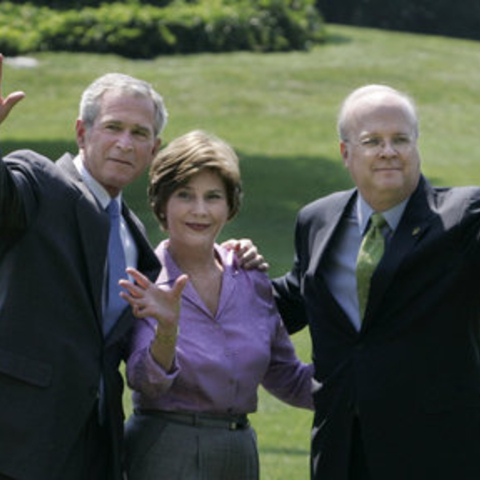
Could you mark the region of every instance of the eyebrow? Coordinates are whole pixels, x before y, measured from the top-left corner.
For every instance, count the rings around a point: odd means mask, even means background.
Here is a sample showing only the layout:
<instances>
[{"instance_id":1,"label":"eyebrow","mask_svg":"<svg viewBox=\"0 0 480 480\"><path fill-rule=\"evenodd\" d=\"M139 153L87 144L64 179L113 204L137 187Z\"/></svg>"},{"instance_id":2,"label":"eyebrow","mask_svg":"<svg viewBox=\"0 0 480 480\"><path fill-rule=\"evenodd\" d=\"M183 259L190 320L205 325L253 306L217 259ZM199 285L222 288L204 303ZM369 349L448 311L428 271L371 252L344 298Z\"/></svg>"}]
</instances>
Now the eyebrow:
<instances>
[{"instance_id":1,"label":"eyebrow","mask_svg":"<svg viewBox=\"0 0 480 480\"><path fill-rule=\"evenodd\" d=\"M112 124L120 126L127 124L124 121L115 119L107 119L103 121L104 125L108 124ZM149 132L153 131L152 130L149 125L135 124L130 128Z\"/></svg>"},{"instance_id":2,"label":"eyebrow","mask_svg":"<svg viewBox=\"0 0 480 480\"><path fill-rule=\"evenodd\" d=\"M220 192L220 193L224 192L224 189L221 187L215 188L217 187L210 189L207 190L207 193L216 192ZM195 189L191 186L187 184L188 185L179 186L178 189L184 189L193 190Z\"/></svg>"},{"instance_id":3,"label":"eyebrow","mask_svg":"<svg viewBox=\"0 0 480 480\"><path fill-rule=\"evenodd\" d=\"M364 132L359 135L358 139L373 137L383 137L384 135L378 132ZM389 136L404 136L409 137L413 135L414 135L414 133L404 132L398 131L388 135Z\"/></svg>"}]
</instances>

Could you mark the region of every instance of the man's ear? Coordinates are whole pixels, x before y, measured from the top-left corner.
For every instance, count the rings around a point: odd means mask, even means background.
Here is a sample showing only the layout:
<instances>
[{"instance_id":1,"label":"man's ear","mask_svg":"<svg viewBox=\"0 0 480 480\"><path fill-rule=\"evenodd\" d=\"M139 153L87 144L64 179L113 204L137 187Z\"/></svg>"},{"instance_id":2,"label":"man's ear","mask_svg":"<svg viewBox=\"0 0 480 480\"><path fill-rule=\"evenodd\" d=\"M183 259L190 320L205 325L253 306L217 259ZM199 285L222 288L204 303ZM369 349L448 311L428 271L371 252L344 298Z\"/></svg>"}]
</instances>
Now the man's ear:
<instances>
[{"instance_id":1,"label":"man's ear","mask_svg":"<svg viewBox=\"0 0 480 480\"><path fill-rule=\"evenodd\" d=\"M348 144L344 141L340 141L339 146L340 151L345 167L349 168L348 167L348 159L349 155Z\"/></svg>"},{"instance_id":2,"label":"man's ear","mask_svg":"<svg viewBox=\"0 0 480 480\"><path fill-rule=\"evenodd\" d=\"M155 143L152 152L152 160L158 152L162 144L162 140L159 136L155 141Z\"/></svg>"},{"instance_id":3,"label":"man's ear","mask_svg":"<svg viewBox=\"0 0 480 480\"><path fill-rule=\"evenodd\" d=\"M85 138L84 140L86 130L84 122L80 119L78 119L77 118L75 127L76 133L76 141L79 148L83 148L85 143Z\"/></svg>"}]
</instances>

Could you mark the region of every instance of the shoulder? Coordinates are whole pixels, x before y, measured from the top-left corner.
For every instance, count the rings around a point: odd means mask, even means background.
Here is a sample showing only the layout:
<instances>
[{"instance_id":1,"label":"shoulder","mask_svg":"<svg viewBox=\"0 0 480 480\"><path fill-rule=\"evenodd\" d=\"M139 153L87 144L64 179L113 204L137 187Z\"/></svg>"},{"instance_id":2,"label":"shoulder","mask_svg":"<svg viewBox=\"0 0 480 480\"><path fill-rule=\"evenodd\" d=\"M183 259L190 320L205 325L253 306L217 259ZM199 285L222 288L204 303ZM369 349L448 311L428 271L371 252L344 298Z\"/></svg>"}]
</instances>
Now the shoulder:
<instances>
[{"instance_id":1,"label":"shoulder","mask_svg":"<svg viewBox=\"0 0 480 480\"><path fill-rule=\"evenodd\" d=\"M268 296L271 291L272 287L270 279L267 273L256 269L245 269L239 266L236 257L235 252L226 249L219 245L215 245L216 251L220 255L225 271L225 275L231 276L241 288L254 290L256 294L260 293L263 296Z\"/></svg>"},{"instance_id":2,"label":"shoulder","mask_svg":"<svg viewBox=\"0 0 480 480\"><path fill-rule=\"evenodd\" d=\"M56 162L41 154L32 150L23 149L14 151L8 154L4 159L5 164L14 172L30 177L42 175L53 178L61 178L64 182L68 173L69 167L72 172L74 168L71 154L66 154Z\"/></svg>"},{"instance_id":3,"label":"shoulder","mask_svg":"<svg viewBox=\"0 0 480 480\"><path fill-rule=\"evenodd\" d=\"M435 193L436 197L444 202L448 202L455 203L463 200L468 202L473 201L480 199L480 187L474 186L461 186L457 187L437 187L433 189Z\"/></svg>"},{"instance_id":4,"label":"shoulder","mask_svg":"<svg viewBox=\"0 0 480 480\"><path fill-rule=\"evenodd\" d=\"M459 215L473 211L478 211L480 208L480 187L474 186L461 186L457 187L431 187L430 190L429 200L430 206L435 212L441 215L454 211Z\"/></svg>"},{"instance_id":5,"label":"shoulder","mask_svg":"<svg viewBox=\"0 0 480 480\"><path fill-rule=\"evenodd\" d=\"M480 219L480 188L476 186L442 187L432 186L427 180L422 177L420 184L407 205L404 216L416 222L425 220L434 225L436 224L441 231L446 231L459 226L467 227L472 224L477 229L477 224Z\"/></svg>"},{"instance_id":6,"label":"shoulder","mask_svg":"<svg viewBox=\"0 0 480 480\"><path fill-rule=\"evenodd\" d=\"M337 224L343 214L349 210L356 197L357 189L353 189L345 191L340 191L318 199L308 204L302 208L297 216L295 226L295 237L297 242L309 239L318 232L329 228L333 225Z\"/></svg>"},{"instance_id":7,"label":"shoulder","mask_svg":"<svg viewBox=\"0 0 480 480\"><path fill-rule=\"evenodd\" d=\"M30 168L31 169L47 170L55 166L54 162L48 158L32 150L23 149L25 150L17 150L10 153L4 157L4 161L8 166L26 169Z\"/></svg>"},{"instance_id":8,"label":"shoulder","mask_svg":"<svg viewBox=\"0 0 480 480\"><path fill-rule=\"evenodd\" d=\"M43 155L31 150L18 150L10 153L3 159L6 167L8 169L18 191L28 203L38 203L41 199L46 202L50 199L52 207L60 209L68 204L68 199L76 199L84 193L78 188L81 183L79 174L74 165L70 154L66 154L56 162Z\"/></svg>"},{"instance_id":9,"label":"shoulder","mask_svg":"<svg viewBox=\"0 0 480 480\"><path fill-rule=\"evenodd\" d=\"M343 210L356 193L356 189L347 190L336 192L324 197L315 200L304 206L300 211L298 215L298 220L306 220L329 215L333 212L340 210Z\"/></svg>"}]
</instances>

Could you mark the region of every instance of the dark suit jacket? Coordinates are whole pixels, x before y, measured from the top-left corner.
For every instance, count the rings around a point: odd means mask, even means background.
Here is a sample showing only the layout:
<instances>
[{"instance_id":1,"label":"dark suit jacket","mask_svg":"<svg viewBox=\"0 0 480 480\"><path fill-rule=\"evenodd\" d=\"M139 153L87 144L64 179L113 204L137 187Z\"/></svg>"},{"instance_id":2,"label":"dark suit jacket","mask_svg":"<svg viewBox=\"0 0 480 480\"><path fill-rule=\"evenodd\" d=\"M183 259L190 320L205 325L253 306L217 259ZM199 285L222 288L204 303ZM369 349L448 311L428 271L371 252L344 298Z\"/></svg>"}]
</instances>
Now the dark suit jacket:
<instances>
[{"instance_id":1,"label":"dark suit jacket","mask_svg":"<svg viewBox=\"0 0 480 480\"><path fill-rule=\"evenodd\" d=\"M123 418L121 401L123 384L118 368L133 321L128 308L106 338L102 334L102 315L101 298L109 228L108 218L79 176L70 155L65 155L56 164L30 151L18 151L0 162L0 473L23 480L54 480L87 419L95 408L101 374L105 378L110 435L115 456L112 468L112 479L120 479L120 452ZM122 210L139 248L139 269L153 280L159 273L159 265L140 222L125 205Z\"/></svg>"},{"instance_id":2,"label":"dark suit jacket","mask_svg":"<svg viewBox=\"0 0 480 480\"><path fill-rule=\"evenodd\" d=\"M315 377L323 386L314 393L316 411L312 435L312 478L320 480L346 480L349 460L351 426L354 415L359 417L368 465L373 480L480 479L480 188L432 188L423 177L415 191L372 279L371 291L361 332L356 331L326 285L323 268L330 251L335 248L336 234L345 214L356 199L356 190L337 193L316 201L302 209L297 220L295 243L296 255L292 272L274 282L278 304L287 327L291 333L308 325L312 337Z\"/></svg>"}]
</instances>

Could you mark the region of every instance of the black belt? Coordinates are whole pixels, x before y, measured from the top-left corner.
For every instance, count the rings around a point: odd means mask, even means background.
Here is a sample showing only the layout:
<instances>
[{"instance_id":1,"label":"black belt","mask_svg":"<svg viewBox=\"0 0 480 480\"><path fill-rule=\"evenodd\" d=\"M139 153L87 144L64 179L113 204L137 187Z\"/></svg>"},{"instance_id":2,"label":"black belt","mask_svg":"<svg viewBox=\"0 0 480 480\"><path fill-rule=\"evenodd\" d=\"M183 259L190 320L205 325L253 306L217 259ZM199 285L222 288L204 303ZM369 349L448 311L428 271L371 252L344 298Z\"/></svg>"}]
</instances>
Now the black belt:
<instances>
[{"instance_id":1,"label":"black belt","mask_svg":"<svg viewBox=\"0 0 480 480\"><path fill-rule=\"evenodd\" d=\"M247 428L249 425L249 421L246 414L230 415L220 415L200 413L178 412L156 410L144 409L136 409L134 413L141 415L151 415L171 422L198 427L217 428L221 428L231 430L238 430Z\"/></svg>"}]
</instances>

